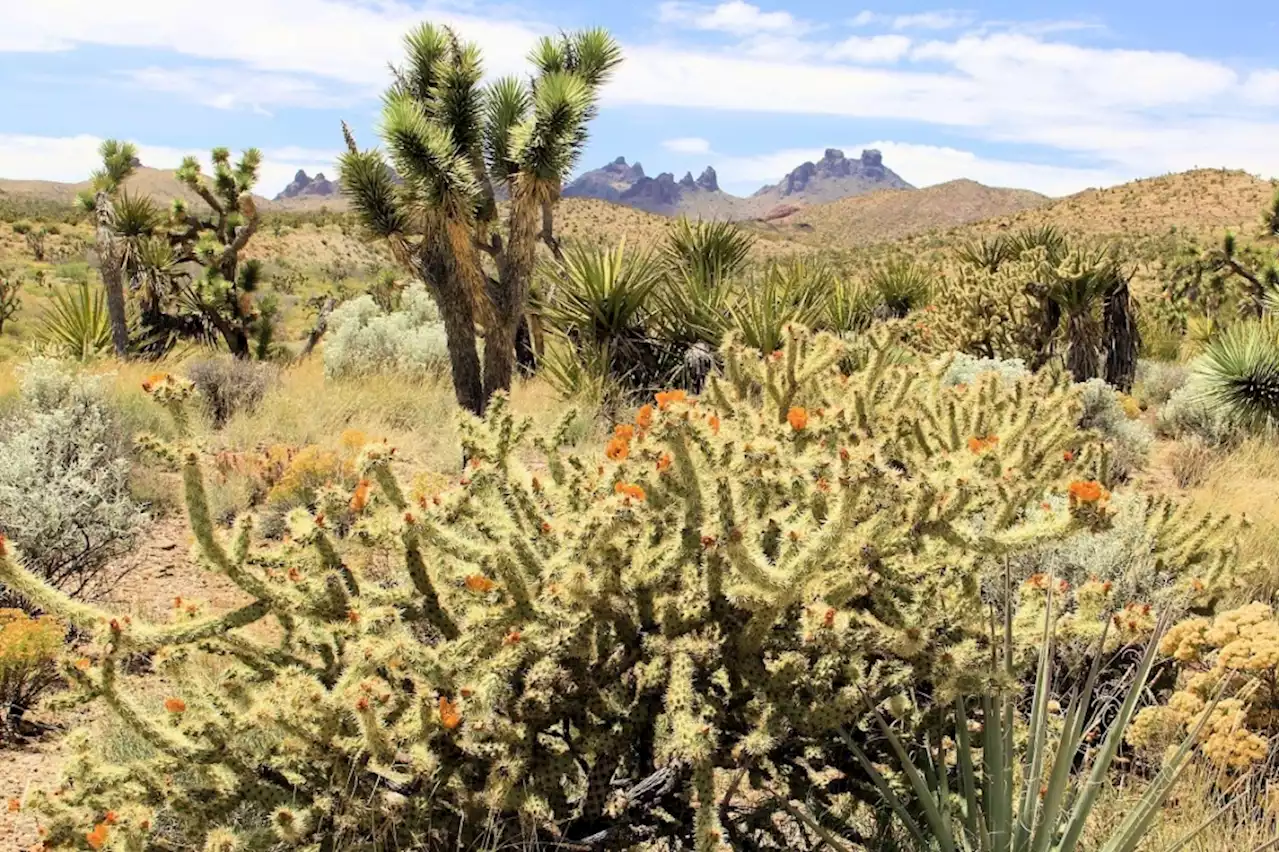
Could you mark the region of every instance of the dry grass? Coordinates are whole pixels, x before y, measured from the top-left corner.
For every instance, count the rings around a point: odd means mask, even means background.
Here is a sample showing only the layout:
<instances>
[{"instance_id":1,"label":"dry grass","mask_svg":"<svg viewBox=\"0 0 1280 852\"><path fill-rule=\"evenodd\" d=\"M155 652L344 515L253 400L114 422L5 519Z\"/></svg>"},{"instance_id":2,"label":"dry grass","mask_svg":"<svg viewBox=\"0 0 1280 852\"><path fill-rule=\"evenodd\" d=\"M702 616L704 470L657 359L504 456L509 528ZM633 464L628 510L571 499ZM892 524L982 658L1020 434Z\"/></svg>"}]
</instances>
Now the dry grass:
<instances>
[{"instance_id":1,"label":"dry grass","mask_svg":"<svg viewBox=\"0 0 1280 852\"><path fill-rule=\"evenodd\" d=\"M1217 460L1208 472L1204 482L1190 493L1193 503L1205 511L1247 516L1251 524L1239 541L1243 564L1255 563L1258 567L1239 578L1241 595L1248 600L1275 600L1280 569L1280 553L1276 547L1280 536L1280 455L1274 435L1251 438Z\"/></svg>"}]
</instances>

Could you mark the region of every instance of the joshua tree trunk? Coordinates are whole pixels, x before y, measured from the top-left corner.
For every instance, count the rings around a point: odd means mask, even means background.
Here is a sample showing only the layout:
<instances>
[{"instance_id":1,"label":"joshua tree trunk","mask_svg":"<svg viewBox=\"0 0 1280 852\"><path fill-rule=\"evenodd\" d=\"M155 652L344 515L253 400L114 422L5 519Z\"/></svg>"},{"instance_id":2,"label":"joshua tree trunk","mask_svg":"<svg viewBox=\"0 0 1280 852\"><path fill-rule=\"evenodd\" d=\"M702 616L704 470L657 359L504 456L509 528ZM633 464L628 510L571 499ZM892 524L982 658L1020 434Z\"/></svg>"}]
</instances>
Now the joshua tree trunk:
<instances>
[{"instance_id":1,"label":"joshua tree trunk","mask_svg":"<svg viewBox=\"0 0 1280 852\"><path fill-rule=\"evenodd\" d=\"M1104 377L1108 383L1126 393L1131 392L1136 372L1136 365L1141 343L1140 333L1136 320L1133 301L1127 281L1121 281L1105 296L1103 310L1103 330L1106 352Z\"/></svg>"},{"instance_id":2,"label":"joshua tree trunk","mask_svg":"<svg viewBox=\"0 0 1280 852\"><path fill-rule=\"evenodd\" d=\"M1079 314L1069 314L1067 321L1067 337L1068 343L1067 366L1075 382L1083 382L1095 377L1097 372L1097 354L1089 327L1089 319L1087 315Z\"/></svg>"},{"instance_id":3,"label":"joshua tree trunk","mask_svg":"<svg viewBox=\"0 0 1280 852\"><path fill-rule=\"evenodd\" d=\"M429 239L423 244L420 256L414 259L412 264L434 297L444 326L456 399L459 405L477 415L483 414L488 396L484 391L480 362L476 345L476 325L471 295L466 289L466 284L452 269L445 248ZM442 239L444 235L436 234L436 240Z\"/></svg>"},{"instance_id":4,"label":"joshua tree trunk","mask_svg":"<svg viewBox=\"0 0 1280 852\"><path fill-rule=\"evenodd\" d=\"M105 289L113 346L117 357L124 360L128 354L128 333L123 281L123 272L119 246L113 233L112 210L108 193L99 191L95 197L96 231L96 247L101 275Z\"/></svg>"}]
</instances>

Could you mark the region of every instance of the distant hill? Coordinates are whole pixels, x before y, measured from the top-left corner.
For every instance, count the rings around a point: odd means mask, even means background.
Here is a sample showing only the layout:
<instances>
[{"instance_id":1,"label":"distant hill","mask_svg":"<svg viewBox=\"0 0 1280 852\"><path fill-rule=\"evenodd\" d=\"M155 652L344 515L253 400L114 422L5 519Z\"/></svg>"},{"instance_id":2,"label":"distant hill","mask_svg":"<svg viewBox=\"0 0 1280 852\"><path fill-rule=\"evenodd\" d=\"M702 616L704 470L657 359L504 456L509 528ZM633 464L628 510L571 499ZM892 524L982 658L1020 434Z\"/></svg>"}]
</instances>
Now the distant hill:
<instances>
[{"instance_id":1,"label":"distant hill","mask_svg":"<svg viewBox=\"0 0 1280 852\"><path fill-rule=\"evenodd\" d=\"M992 216L962 228L955 236L977 236L995 231L1052 225L1075 234L1126 241L1178 234L1216 241L1227 229L1247 236L1259 231L1261 212L1276 190L1274 181L1263 180L1240 170L1200 169L1133 181L1104 189L1091 189L1019 211Z\"/></svg>"},{"instance_id":2,"label":"distant hill","mask_svg":"<svg viewBox=\"0 0 1280 852\"><path fill-rule=\"evenodd\" d=\"M163 170L143 166L136 169L125 183L125 190L131 194L142 194L151 196L158 204L166 204L175 197L180 197L190 205L197 207L205 206L199 195L176 178L173 170ZM10 180L0 179L0 194L30 198L59 203L73 204L78 194L90 187L89 180L73 183L31 180ZM254 198L260 209L272 209L272 203L264 197L255 195Z\"/></svg>"},{"instance_id":3,"label":"distant hill","mask_svg":"<svg viewBox=\"0 0 1280 852\"><path fill-rule=\"evenodd\" d=\"M638 162L629 166L623 156L602 167L584 173L564 187L564 197L591 197L665 215L686 215L702 218L735 219L770 218L780 205L798 206L829 201L886 189L909 189L913 187L884 165L879 151L867 150L858 158L846 158L840 149L827 149L822 160L800 164L777 184L764 187L745 199L728 193L719 188L716 171L709 165L696 180L689 171L678 182L670 171L649 178Z\"/></svg>"},{"instance_id":4,"label":"distant hill","mask_svg":"<svg viewBox=\"0 0 1280 852\"><path fill-rule=\"evenodd\" d=\"M808 243L844 248L891 241L934 230L947 228L1050 204L1050 198L1028 190L993 188L968 180L957 180L917 190L888 189L820 204L795 208L792 212L758 223L757 228Z\"/></svg>"}]
</instances>

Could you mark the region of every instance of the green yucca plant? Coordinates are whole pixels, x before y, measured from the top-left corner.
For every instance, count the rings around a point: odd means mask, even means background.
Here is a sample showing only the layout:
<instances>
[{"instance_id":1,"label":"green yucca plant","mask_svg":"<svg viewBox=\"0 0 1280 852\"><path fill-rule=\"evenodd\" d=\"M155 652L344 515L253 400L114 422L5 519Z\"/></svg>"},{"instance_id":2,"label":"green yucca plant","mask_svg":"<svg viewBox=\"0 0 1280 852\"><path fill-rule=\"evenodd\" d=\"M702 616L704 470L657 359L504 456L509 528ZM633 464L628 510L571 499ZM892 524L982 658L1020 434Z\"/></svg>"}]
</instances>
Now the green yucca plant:
<instances>
[{"instance_id":1,"label":"green yucca plant","mask_svg":"<svg viewBox=\"0 0 1280 852\"><path fill-rule=\"evenodd\" d=\"M756 238L731 221L691 221L682 215L670 228L662 252L673 271L715 270L726 277L732 277L743 271Z\"/></svg>"},{"instance_id":2,"label":"green yucca plant","mask_svg":"<svg viewBox=\"0 0 1280 852\"><path fill-rule=\"evenodd\" d=\"M624 240L611 250L583 246L572 246L564 252L563 260L542 266L540 291L548 295L541 309L544 318L570 336L604 344L611 344L644 335L646 314L650 296L662 280L660 266L651 254L628 252Z\"/></svg>"},{"instance_id":3,"label":"green yucca plant","mask_svg":"<svg viewBox=\"0 0 1280 852\"><path fill-rule=\"evenodd\" d=\"M907 787L902 794L846 731L841 736L909 836L908 847L924 852L1075 852L1082 849L1082 834L1145 689L1167 621L1162 618L1141 655L1131 680L1116 700L1118 707L1103 707L1095 693L1102 664L1106 625L1085 680L1069 699L1059 729L1051 718L1054 676L1054 581L1046 589L1045 623L1025 744L1016 746L1016 697L1011 691L955 700L955 779L949 767L941 738L928 738L913 760L913 745L904 741L879 712L873 714L876 726L892 748ZM1201 727L1216 703L1216 699L1151 781L1137 805L1095 850L1099 852L1134 852L1160 816L1160 808L1186 764ZM1003 674L1010 684L1015 681L1012 612L1006 608L1003 650ZM1093 747L1105 712L1106 735ZM1173 847L1182 848L1189 836Z\"/></svg>"},{"instance_id":4,"label":"green yucca plant","mask_svg":"<svg viewBox=\"0 0 1280 852\"><path fill-rule=\"evenodd\" d=\"M834 275L828 266L797 258L784 263L770 262L763 272L743 279L739 300L729 311L742 343L767 355L781 348L786 338L786 326L795 324L812 327L819 325L826 309L825 298L835 286Z\"/></svg>"},{"instance_id":5,"label":"green yucca plant","mask_svg":"<svg viewBox=\"0 0 1280 852\"><path fill-rule=\"evenodd\" d=\"M1259 429L1268 428L1275 423L1280 402L1280 359L1276 319L1273 313L1260 320L1234 323L1210 341L1196 363L1194 373L1203 400L1226 415L1231 421L1246 428Z\"/></svg>"},{"instance_id":6,"label":"green yucca plant","mask_svg":"<svg viewBox=\"0 0 1280 852\"><path fill-rule=\"evenodd\" d=\"M878 296L882 304L891 316L900 317L927 304L933 291L934 272L913 259L895 258L876 267L869 278L868 285Z\"/></svg>"},{"instance_id":7,"label":"green yucca plant","mask_svg":"<svg viewBox=\"0 0 1280 852\"><path fill-rule=\"evenodd\" d=\"M55 290L52 295L52 301L40 317L36 336L43 344L58 351L66 357L86 361L105 353L113 347L112 332L104 291L91 288L86 282L63 290Z\"/></svg>"}]
</instances>

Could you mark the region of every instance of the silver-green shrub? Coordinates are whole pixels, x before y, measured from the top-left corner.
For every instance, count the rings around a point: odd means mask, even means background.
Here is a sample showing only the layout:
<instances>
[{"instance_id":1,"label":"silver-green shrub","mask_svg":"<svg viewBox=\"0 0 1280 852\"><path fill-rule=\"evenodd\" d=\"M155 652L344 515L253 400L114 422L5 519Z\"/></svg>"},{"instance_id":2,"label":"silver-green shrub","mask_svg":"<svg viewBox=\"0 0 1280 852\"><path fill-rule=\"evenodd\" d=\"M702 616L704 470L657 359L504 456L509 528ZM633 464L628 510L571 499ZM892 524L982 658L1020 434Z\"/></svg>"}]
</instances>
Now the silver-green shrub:
<instances>
[{"instance_id":1,"label":"silver-green shrub","mask_svg":"<svg viewBox=\"0 0 1280 852\"><path fill-rule=\"evenodd\" d=\"M1123 480L1145 467L1151 448L1152 436L1149 428L1141 422L1129 418L1122 405L1120 393L1103 380L1094 378L1078 385L1083 407L1079 424L1081 428L1094 430L1100 434L1107 443L1110 450L1110 471L1113 477Z\"/></svg>"},{"instance_id":2,"label":"silver-green shrub","mask_svg":"<svg viewBox=\"0 0 1280 852\"><path fill-rule=\"evenodd\" d=\"M372 296L366 295L347 301L334 310L329 319L329 333L325 340L324 361L326 377L339 378L385 372L419 375L446 369L449 363L444 328L434 303L422 282L414 282L402 293L400 309L389 313L382 310Z\"/></svg>"},{"instance_id":3,"label":"silver-green shrub","mask_svg":"<svg viewBox=\"0 0 1280 852\"><path fill-rule=\"evenodd\" d=\"M1235 442L1241 435L1240 429L1231 423L1223 409L1214 407L1207 399L1195 380L1174 391L1158 412L1155 421L1155 430L1161 437L1174 438L1194 436L1215 447L1226 446Z\"/></svg>"},{"instance_id":4,"label":"silver-green shrub","mask_svg":"<svg viewBox=\"0 0 1280 852\"><path fill-rule=\"evenodd\" d=\"M1021 358L999 359L976 357L966 353L958 353L953 356L942 378L942 383L947 386L976 384L980 377L988 373L996 373L1005 384L1011 384L1031 374Z\"/></svg>"},{"instance_id":5,"label":"silver-green shrub","mask_svg":"<svg viewBox=\"0 0 1280 852\"><path fill-rule=\"evenodd\" d=\"M1186 384L1189 374L1187 368L1182 364L1148 360L1143 359L1138 362L1134 396L1144 408L1163 405L1173 393Z\"/></svg>"},{"instance_id":6,"label":"silver-green shrub","mask_svg":"<svg viewBox=\"0 0 1280 852\"><path fill-rule=\"evenodd\" d=\"M21 369L19 405L0 430L0 532L25 552L28 566L54 586L72 595L83 595L108 579L108 563L129 549L144 519L143 509L128 494L129 441L107 405L101 378L69 372L54 359L37 358Z\"/></svg>"}]
</instances>

